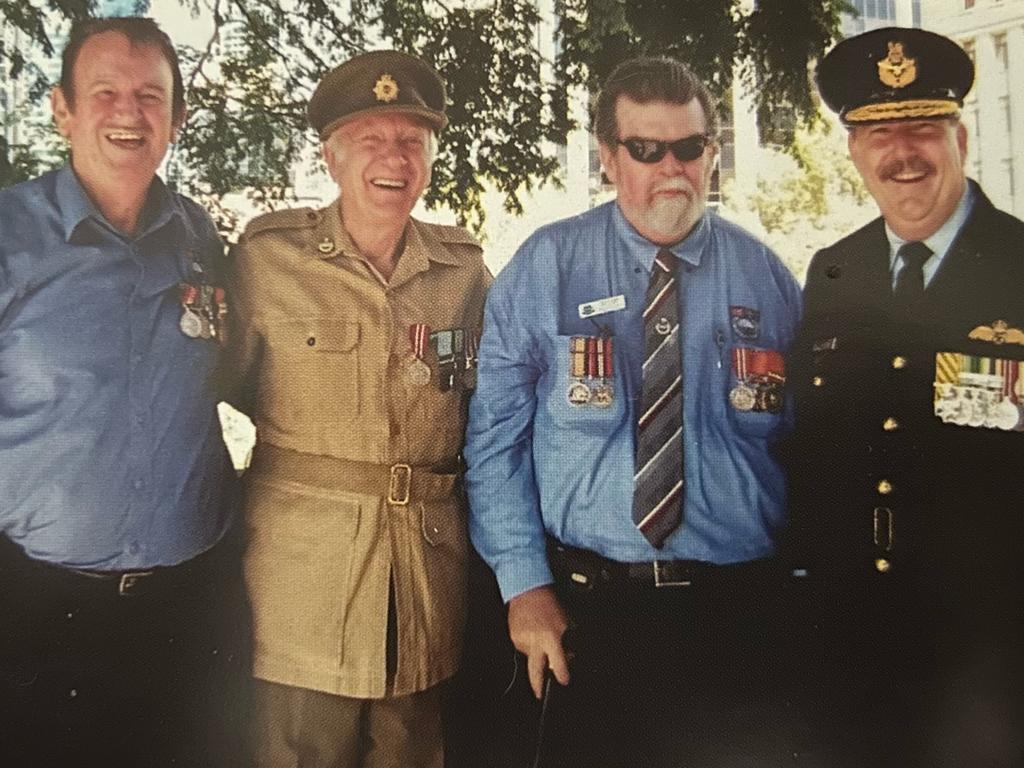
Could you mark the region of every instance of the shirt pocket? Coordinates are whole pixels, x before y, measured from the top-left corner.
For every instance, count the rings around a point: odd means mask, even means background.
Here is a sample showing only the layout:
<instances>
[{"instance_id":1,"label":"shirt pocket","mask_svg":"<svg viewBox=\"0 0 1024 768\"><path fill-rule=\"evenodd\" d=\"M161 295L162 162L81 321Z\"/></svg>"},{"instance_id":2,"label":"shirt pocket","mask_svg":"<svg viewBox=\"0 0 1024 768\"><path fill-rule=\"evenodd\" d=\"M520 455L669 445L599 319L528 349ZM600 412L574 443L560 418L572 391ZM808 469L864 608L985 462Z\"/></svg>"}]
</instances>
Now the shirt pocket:
<instances>
[{"instance_id":1,"label":"shirt pocket","mask_svg":"<svg viewBox=\"0 0 1024 768\"><path fill-rule=\"evenodd\" d=\"M358 323L340 322L334 319L309 318L282 321L268 324L265 355L260 387L260 420L282 433L299 435L349 425L361 415L365 394L361 381L360 347L362 329Z\"/></svg>"},{"instance_id":2,"label":"shirt pocket","mask_svg":"<svg viewBox=\"0 0 1024 768\"><path fill-rule=\"evenodd\" d=\"M412 548L413 578L409 588L418 592L416 603L427 607L423 612L425 624L423 628L429 654L436 664L445 665L457 658L462 639L466 613L468 535L466 517L462 503L454 497L422 501L418 506L419 515L412 516L411 522L419 528L411 533L422 545Z\"/></svg>"},{"instance_id":3,"label":"shirt pocket","mask_svg":"<svg viewBox=\"0 0 1024 768\"><path fill-rule=\"evenodd\" d=\"M572 345L573 339L586 337L571 335L555 335L552 342L553 348L550 358L548 392L544 406L550 420L556 426L570 431L599 435L607 434L620 423L626 413L625 400L627 395L621 370L623 363L622 357L615 342L615 337L611 337L611 374L604 377L579 376L579 363L574 370Z\"/></svg>"},{"instance_id":4,"label":"shirt pocket","mask_svg":"<svg viewBox=\"0 0 1024 768\"><path fill-rule=\"evenodd\" d=\"M726 378L725 405L732 423L739 434L752 437L767 438L776 435L782 425L787 396L784 356L777 350L736 345L729 350L729 359L722 362L728 366L729 374Z\"/></svg>"},{"instance_id":5,"label":"shirt pocket","mask_svg":"<svg viewBox=\"0 0 1024 768\"><path fill-rule=\"evenodd\" d=\"M258 657L292 669L318 668L331 669L340 666L345 651L341 646L350 601L344 598L348 593L354 556L354 542L360 523L361 506L354 495L295 482L254 476L249 479L246 495L247 548L245 558L245 576L253 614L255 651Z\"/></svg>"}]
</instances>

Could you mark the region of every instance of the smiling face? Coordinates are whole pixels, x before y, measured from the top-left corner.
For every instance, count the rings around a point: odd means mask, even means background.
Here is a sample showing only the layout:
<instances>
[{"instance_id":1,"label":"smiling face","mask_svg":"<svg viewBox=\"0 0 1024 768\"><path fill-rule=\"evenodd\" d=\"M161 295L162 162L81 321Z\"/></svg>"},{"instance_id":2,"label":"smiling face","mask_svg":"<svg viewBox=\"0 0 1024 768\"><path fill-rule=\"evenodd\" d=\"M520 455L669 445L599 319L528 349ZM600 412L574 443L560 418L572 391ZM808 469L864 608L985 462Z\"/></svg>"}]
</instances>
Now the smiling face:
<instances>
[{"instance_id":1,"label":"smiling face","mask_svg":"<svg viewBox=\"0 0 1024 768\"><path fill-rule=\"evenodd\" d=\"M628 222L647 240L660 245L671 245L683 239L704 213L717 148L712 142L695 161L678 161L670 151L656 163L641 163L633 159L623 145L612 147L602 142L599 146L601 158L606 174L616 187L618 204ZM618 100L615 111L619 139L638 138L672 141L707 132L707 120L700 102L695 98L684 104L655 101L641 104L623 94Z\"/></svg>"},{"instance_id":2,"label":"smiling face","mask_svg":"<svg viewBox=\"0 0 1024 768\"><path fill-rule=\"evenodd\" d=\"M848 145L851 158L887 223L897 235L906 240L923 240L935 233L953 213L965 189L964 159L966 155L966 128L958 120L942 119L884 122L852 127L848 136Z\"/></svg>"},{"instance_id":3,"label":"smiling face","mask_svg":"<svg viewBox=\"0 0 1024 768\"><path fill-rule=\"evenodd\" d=\"M328 170L340 189L342 217L349 231L385 221L392 225L398 222L404 224L430 180L430 166L433 159L435 143L432 130L421 118L402 113L377 113L356 118L337 128L324 143L323 151Z\"/></svg>"},{"instance_id":4,"label":"smiling face","mask_svg":"<svg viewBox=\"0 0 1024 768\"><path fill-rule=\"evenodd\" d=\"M157 46L133 44L122 32L110 31L91 36L82 46L73 71L74 99L69 99L59 86L53 90L51 103L58 130L70 143L73 169L87 190L115 186L127 189L150 184L180 123L172 120L172 99L173 79L170 65Z\"/></svg>"}]
</instances>

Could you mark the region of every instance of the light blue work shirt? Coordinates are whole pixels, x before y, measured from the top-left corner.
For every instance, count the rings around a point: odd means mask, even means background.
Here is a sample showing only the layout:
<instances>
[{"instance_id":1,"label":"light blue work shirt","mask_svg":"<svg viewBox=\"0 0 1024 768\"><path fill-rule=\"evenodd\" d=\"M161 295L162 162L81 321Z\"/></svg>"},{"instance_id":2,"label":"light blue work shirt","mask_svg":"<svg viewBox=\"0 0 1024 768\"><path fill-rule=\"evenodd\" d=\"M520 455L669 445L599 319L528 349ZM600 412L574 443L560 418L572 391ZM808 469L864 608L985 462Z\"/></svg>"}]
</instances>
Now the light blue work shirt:
<instances>
[{"instance_id":1,"label":"light blue work shirt","mask_svg":"<svg viewBox=\"0 0 1024 768\"><path fill-rule=\"evenodd\" d=\"M476 392L472 398L465 451L472 541L496 574L504 600L553 580L545 556L545 530L562 542L623 562L690 559L722 564L761 558L774 552L774 536L784 522L785 482L770 445L787 430L791 417L788 401L782 412L743 412L730 405L729 394L737 382L731 360L735 346L784 352L791 343L801 310L800 287L771 250L742 230L712 213L705 214L685 240L670 249L681 261L679 294L684 371L685 522L656 550L635 527L631 519L636 419L643 355L643 308L657 246L638 235L613 202L543 228L530 237L495 281L487 301ZM613 402L606 407L570 404L570 338L603 334L613 335ZM618 296L626 308L581 320L579 305Z\"/></svg>"},{"instance_id":2,"label":"light blue work shirt","mask_svg":"<svg viewBox=\"0 0 1024 768\"><path fill-rule=\"evenodd\" d=\"M219 354L217 341L186 336L179 326L182 313L179 284L206 273L222 259L222 244L208 215L193 202L169 191L158 178L153 181L136 236L127 237L112 227L90 201L71 168L67 167L0 192L0 531L33 558L80 568L122 570L176 564L203 552L219 540L231 520L222 496L231 470L219 427L213 381Z\"/></svg>"}]
</instances>

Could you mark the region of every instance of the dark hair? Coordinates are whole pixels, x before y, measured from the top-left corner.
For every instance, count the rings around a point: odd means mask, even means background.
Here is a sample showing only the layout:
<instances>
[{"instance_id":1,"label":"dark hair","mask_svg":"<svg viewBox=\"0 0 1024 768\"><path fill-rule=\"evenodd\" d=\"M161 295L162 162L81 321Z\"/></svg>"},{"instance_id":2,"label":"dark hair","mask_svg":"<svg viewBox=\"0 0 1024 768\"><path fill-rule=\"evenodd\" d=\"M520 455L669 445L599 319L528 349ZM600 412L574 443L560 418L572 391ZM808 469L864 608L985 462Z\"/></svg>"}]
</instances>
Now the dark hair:
<instances>
[{"instance_id":1,"label":"dark hair","mask_svg":"<svg viewBox=\"0 0 1024 768\"><path fill-rule=\"evenodd\" d=\"M60 85L69 108L74 108L74 94L73 71L83 44L93 36L112 31L121 33L135 46L152 45L160 51L170 66L173 80L172 101L172 121L179 124L185 115L184 88L177 53L169 38L152 19L139 17L110 17L85 19L74 23L66 46L63 52Z\"/></svg>"},{"instance_id":2,"label":"dark hair","mask_svg":"<svg viewBox=\"0 0 1024 768\"><path fill-rule=\"evenodd\" d=\"M717 136L718 118L713 99L707 88L688 67L680 61L666 57L637 57L623 62L617 66L609 76L597 98L593 120L593 129L599 141L612 148L619 138L616 117L616 107L619 97L624 95L641 104L657 101L683 105L696 98L702 107L705 117L707 134L713 138Z\"/></svg>"}]
</instances>

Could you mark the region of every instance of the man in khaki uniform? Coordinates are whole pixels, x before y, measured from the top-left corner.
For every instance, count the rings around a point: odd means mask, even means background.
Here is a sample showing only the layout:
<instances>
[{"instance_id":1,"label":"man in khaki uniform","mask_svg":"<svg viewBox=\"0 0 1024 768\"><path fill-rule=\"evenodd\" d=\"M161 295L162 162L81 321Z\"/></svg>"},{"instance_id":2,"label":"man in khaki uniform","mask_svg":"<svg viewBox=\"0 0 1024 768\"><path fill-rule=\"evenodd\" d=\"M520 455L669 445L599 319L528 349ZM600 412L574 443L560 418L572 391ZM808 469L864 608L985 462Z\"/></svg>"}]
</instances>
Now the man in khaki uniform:
<instances>
[{"instance_id":1,"label":"man in khaki uniform","mask_svg":"<svg viewBox=\"0 0 1024 768\"><path fill-rule=\"evenodd\" d=\"M258 439L248 476L246 577L254 614L258 765L274 766L441 766L440 683L456 672L464 620L467 546L465 517L458 474L468 395L475 382L475 350L489 276L476 241L461 228L424 224L409 215L429 181L438 132L446 125L444 87L437 74L419 59L392 50L359 55L326 75L311 98L308 118L321 137L325 162L340 191L340 198L321 210L297 209L268 214L251 221L236 249L234 365L242 408L254 416Z\"/></svg>"}]
</instances>

